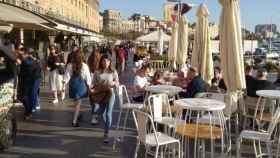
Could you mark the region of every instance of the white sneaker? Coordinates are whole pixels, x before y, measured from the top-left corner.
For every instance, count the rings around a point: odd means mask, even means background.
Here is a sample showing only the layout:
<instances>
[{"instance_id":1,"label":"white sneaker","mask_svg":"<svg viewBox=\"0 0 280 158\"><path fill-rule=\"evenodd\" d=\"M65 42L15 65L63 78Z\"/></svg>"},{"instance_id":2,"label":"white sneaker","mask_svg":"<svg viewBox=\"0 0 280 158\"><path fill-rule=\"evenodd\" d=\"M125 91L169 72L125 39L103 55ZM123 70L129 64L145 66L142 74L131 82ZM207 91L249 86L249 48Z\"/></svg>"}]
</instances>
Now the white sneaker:
<instances>
[{"instance_id":1,"label":"white sneaker","mask_svg":"<svg viewBox=\"0 0 280 158\"><path fill-rule=\"evenodd\" d=\"M65 93L63 91L61 94L61 100L63 101L65 98Z\"/></svg>"},{"instance_id":2,"label":"white sneaker","mask_svg":"<svg viewBox=\"0 0 280 158\"><path fill-rule=\"evenodd\" d=\"M93 125L97 125L99 123L97 119L97 116L96 115L92 115L91 124Z\"/></svg>"},{"instance_id":3,"label":"white sneaker","mask_svg":"<svg viewBox=\"0 0 280 158\"><path fill-rule=\"evenodd\" d=\"M56 99L52 101L53 104L57 104L59 102L58 99Z\"/></svg>"},{"instance_id":4,"label":"white sneaker","mask_svg":"<svg viewBox=\"0 0 280 158\"><path fill-rule=\"evenodd\" d=\"M36 110L40 110L40 105L38 106L36 106Z\"/></svg>"}]
</instances>

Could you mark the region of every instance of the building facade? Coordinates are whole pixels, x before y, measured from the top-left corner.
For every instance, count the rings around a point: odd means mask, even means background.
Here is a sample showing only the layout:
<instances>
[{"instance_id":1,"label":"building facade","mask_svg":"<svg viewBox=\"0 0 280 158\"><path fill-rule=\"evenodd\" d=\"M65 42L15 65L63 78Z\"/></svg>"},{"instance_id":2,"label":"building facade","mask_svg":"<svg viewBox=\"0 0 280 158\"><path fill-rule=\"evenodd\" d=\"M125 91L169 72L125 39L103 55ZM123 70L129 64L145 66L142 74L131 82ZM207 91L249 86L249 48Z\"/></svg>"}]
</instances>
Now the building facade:
<instances>
[{"instance_id":1,"label":"building facade","mask_svg":"<svg viewBox=\"0 0 280 158\"><path fill-rule=\"evenodd\" d=\"M210 34L210 38L213 39L218 37L219 35L219 26L217 24L211 23L209 25Z\"/></svg>"},{"instance_id":2,"label":"building facade","mask_svg":"<svg viewBox=\"0 0 280 158\"><path fill-rule=\"evenodd\" d=\"M277 31L277 25L275 24L264 24L260 25L256 25L255 28L255 33L258 35L262 35L267 36L269 34L275 34Z\"/></svg>"},{"instance_id":3,"label":"building facade","mask_svg":"<svg viewBox=\"0 0 280 158\"><path fill-rule=\"evenodd\" d=\"M121 23L120 31L123 33L134 32L135 31L135 27L136 23L134 21L130 20L122 20Z\"/></svg>"},{"instance_id":4,"label":"building facade","mask_svg":"<svg viewBox=\"0 0 280 158\"><path fill-rule=\"evenodd\" d=\"M104 31L111 32L120 32L121 20L121 13L119 11L113 10L105 10L103 14L103 27Z\"/></svg>"},{"instance_id":5,"label":"building facade","mask_svg":"<svg viewBox=\"0 0 280 158\"><path fill-rule=\"evenodd\" d=\"M22 6L27 9L30 10L40 13L40 14L49 16L59 20L65 22L78 26L88 29L92 31L99 32L100 30L99 19L100 15L99 14L99 6L100 0L4 0L4 1L15 4L15 5Z\"/></svg>"}]
</instances>

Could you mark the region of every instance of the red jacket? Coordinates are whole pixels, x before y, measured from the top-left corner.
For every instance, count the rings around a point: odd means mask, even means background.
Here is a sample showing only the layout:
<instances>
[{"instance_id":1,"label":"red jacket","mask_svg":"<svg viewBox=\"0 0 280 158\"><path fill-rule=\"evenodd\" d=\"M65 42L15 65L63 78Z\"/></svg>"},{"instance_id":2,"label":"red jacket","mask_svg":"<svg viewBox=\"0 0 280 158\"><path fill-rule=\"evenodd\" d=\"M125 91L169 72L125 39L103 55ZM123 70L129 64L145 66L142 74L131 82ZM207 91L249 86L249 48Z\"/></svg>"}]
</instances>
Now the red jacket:
<instances>
[{"instance_id":1,"label":"red jacket","mask_svg":"<svg viewBox=\"0 0 280 158\"><path fill-rule=\"evenodd\" d=\"M120 48L118 52L118 56L120 63L126 62L125 61L125 54L126 54L124 49L122 48Z\"/></svg>"}]
</instances>

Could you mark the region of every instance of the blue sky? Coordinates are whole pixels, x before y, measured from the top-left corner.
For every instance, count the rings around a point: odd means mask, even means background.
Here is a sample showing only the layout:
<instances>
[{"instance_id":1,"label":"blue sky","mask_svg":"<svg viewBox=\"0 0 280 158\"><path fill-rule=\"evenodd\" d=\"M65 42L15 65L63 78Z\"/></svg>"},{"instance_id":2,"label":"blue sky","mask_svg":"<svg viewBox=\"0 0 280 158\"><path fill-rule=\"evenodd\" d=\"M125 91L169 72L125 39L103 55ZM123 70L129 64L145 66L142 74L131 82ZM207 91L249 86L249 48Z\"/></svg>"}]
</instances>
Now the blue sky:
<instances>
[{"instance_id":1,"label":"blue sky","mask_svg":"<svg viewBox=\"0 0 280 158\"><path fill-rule=\"evenodd\" d=\"M272 20L273 23L277 24L279 30L280 24L280 0L241 0L241 11L242 25L249 29L253 31L256 24L268 23ZM163 16L163 4L168 0L101 0L101 12L105 9L115 9L121 11L122 16L126 18L133 13L139 13L153 16L160 20ZM212 21L218 23L219 19L220 11L220 6L217 0L181 0L184 2L199 4L204 2L208 7L211 14L210 19ZM191 22L195 21L196 8L193 8L191 12L187 14L188 17Z\"/></svg>"}]
</instances>

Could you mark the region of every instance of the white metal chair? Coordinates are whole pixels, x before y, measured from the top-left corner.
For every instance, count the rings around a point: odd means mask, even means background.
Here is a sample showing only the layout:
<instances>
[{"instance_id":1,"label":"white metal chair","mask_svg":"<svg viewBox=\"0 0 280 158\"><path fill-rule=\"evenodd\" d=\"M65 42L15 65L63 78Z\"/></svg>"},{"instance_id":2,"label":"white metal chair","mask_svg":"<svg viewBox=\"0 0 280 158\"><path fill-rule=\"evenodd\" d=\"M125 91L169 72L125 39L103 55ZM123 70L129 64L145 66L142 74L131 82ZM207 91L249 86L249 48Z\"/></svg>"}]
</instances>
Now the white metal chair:
<instances>
[{"instance_id":1,"label":"white metal chair","mask_svg":"<svg viewBox=\"0 0 280 158\"><path fill-rule=\"evenodd\" d=\"M169 103L169 99L167 94L153 94L155 95L150 95L148 98L148 109L151 114L152 118L153 118L154 122L165 125L169 127L174 127L175 123L175 119L172 117L172 113L171 108ZM162 114L165 113L165 116Z\"/></svg>"},{"instance_id":2,"label":"white metal chair","mask_svg":"<svg viewBox=\"0 0 280 158\"><path fill-rule=\"evenodd\" d=\"M262 142L265 143L268 151L268 154L269 158L272 158L272 146L273 140L272 135L275 130L276 127L279 122L280 116L280 108L279 106L273 115L272 120L269 125L268 130L264 132L259 131L247 130L243 130L240 135L237 141L237 158L240 158L240 149L242 141L242 140L246 139L247 140L252 140L253 142L254 149L255 155L257 158L265 155L267 154L262 153L262 148L261 144ZM278 157L279 146L279 142L278 143L277 149L277 153L276 157ZM258 149L257 147L258 145ZM279 138L278 140L279 141ZM256 143L257 142L259 143Z\"/></svg>"},{"instance_id":3,"label":"white metal chair","mask_svg":"<svg viewBox=\"0 0 280 158\"><path fill-rule=\"evenodd\" d=\"M180 144L179 140L176 139L160 132L156 131L152 117L148 114L144 112L137 110L133 110L133 115L136 127L136 128L138 132L137 144L135 154L135 158L137 158L138 151L141 143L142 144L146 146L144 147L156 147L155 151L154 158L157 158L159 154L159 150L161 146L161 155L163 158L164 153L163 152L163 148L168 146L173 147L173 153L172 157L175 158L177 152L178 157L178 158L182 157L180 155ZM145 156L146 158L147 156L147 151L146 149ZM177 151L176 153L176 144L178 145ZM147 126L149 126L150 124L151 128Z\"/></svg>"},{"instance_id":4,"label":"white metal chair","mask_svg":"<svg viewBox=\"0 0 280 158\"><path fill-rule=\"evenodd\" d=\"M122 113L125 112L125 116L122 128L125 129L126 129L127 121L129 113L130 111L131 113L133 109L141 109L145 106L143 104L139 103L131 103L127 90L125 86L126 85L120 85L117 89L118 97L119 99L119 103L120 109L117 124L117 129L119 129L120 128Z\"/></svg>"},{"instance_id":5,"label":"white metal chair","mask_svg":"<svg viewBox=\"0 0 280 158\"><path fill-rule=\"evenodd\" d=\"M118 100L119 106L119 114L118 118L117 125L116 129L118 130L122 129L123 131L127 129L127 122L129 114L134 109L141 109L145 106L143 104L137 103L131 103L130 100L127 90L125 86L126 85L119 85L119 87L117 89ZM125 112L125 117L121 127L121 121L122 113ZM115 139L113 147L113 149L115 149L116 141L116 139Z\"/></svg>"}]
</instances>

